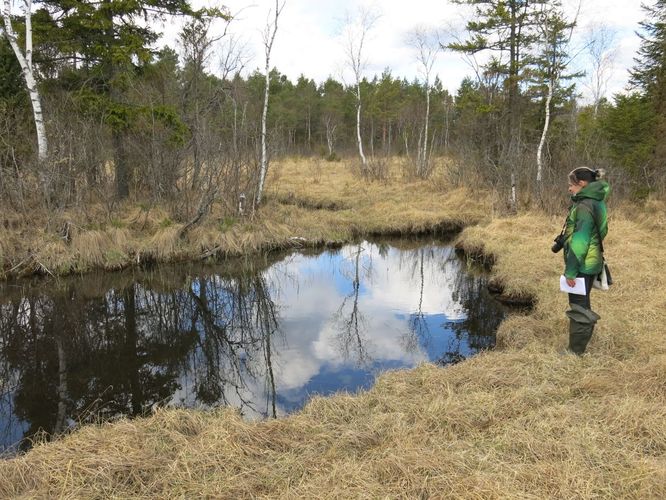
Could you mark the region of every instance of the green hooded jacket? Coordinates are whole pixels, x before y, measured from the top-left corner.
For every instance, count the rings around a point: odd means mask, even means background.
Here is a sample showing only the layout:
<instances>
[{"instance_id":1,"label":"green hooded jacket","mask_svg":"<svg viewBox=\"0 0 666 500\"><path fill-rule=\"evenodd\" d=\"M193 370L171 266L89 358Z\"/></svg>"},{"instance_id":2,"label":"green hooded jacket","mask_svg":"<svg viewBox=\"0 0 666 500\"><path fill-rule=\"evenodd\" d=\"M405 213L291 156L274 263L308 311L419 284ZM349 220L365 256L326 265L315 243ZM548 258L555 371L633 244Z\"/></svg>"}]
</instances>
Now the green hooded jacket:
<instances>
[{"instance_id":1,"label":"green hooded jacket","mask_svg":"<svg viewBox=\"0 0 666 500\"><path fill-rule=\"evenodd\" d=\"M602 254L602 241L608 233L606 200L610 191L610 187L607 182L601 180L589 183L576 194L572 196L573 204L569 211L566 222L564 252L565 268L564 277L572 279L581 274L596 275L601 271L603 263Z\"/></svg>"}]
</instances>

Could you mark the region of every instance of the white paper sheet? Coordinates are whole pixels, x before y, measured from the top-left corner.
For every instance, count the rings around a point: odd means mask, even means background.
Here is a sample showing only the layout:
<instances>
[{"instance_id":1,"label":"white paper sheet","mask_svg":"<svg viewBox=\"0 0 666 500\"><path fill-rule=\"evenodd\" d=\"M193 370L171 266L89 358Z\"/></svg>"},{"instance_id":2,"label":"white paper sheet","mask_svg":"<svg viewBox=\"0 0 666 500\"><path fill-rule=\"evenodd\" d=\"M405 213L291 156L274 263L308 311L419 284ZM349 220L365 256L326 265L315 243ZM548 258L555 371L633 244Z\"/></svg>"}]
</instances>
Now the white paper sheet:
<instances>
[{"instance_id":1,"label":"white paper sheet","mask_svg":"<svg viewBox=\"0 0 666 500\"><path fill-rule=\"evenodd\" d=\"M561 275L560 280L560 289L562 292L575 294L582 295L586 295L585 278L576 278L576 283L574 287L570 287L567 283L564 275Z\"/></svg>"}]
</instances>

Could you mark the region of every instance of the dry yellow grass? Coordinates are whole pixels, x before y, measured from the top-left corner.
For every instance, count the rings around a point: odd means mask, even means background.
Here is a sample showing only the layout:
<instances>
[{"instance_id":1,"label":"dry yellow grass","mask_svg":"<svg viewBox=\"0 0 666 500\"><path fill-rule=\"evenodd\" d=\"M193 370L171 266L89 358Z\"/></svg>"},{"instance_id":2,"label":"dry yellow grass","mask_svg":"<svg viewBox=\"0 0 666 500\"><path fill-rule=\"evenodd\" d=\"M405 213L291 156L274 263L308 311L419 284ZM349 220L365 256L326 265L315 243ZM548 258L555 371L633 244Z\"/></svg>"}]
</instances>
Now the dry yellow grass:
<instances>
[{"instance_id":1,"label":"dry yellow grass","mask_svg":"<svg viewBox=\"0 0 666 500\"><path fill-rule=\"evenodd\" d=\"M508 294L533 297L537 302L532 314L509 317L499 328L500 348L445 369L430 365L382 375L371 390L358 394L315 399L300 413L277 421L245 422L235 412L159 411L149 418L86 427L54 443L39 445L24 456L0 463L0 497L80 497L350 498L666 498L666 279L663 272L666 256L663 203L652 202L650 218L631 208L614 208L607 250L616 283L608 293L593 292L593 306L602 316L586 357L556 354L566 344L566 296L555 289L563 258L548 251L560 221L536 212L505 218L481 218L491 210L474 197L456 192L439 194L422 187L423 195L407 203L409 196L380 183L343 195L350 208L324 215L295 205L272 204L274 215L251 233L235 228L222 236L208 235L208 244L233 246L237 252L259 243L251 238L284 238L290 230L325 238L336 231L345 236L347 224L365 227L415 228L447 220L483 220L461 232L459 246L495 257L493 273ZM280 189L273 196L281 195L286 175L282 171ZM380 202L401 197L403 203ZM382 189L397 191L381 197ZM292 199L301 196L294 185Z\"/></svg>"},{"instance_id":2,"label":"dry yellow grass","mask_svg":"<svg viewBox=\"0 0 666 500\"><path fill-rule=\"evenodd\" d=\"M653 356L665 353L666 343L661 340L666 330L666 276L660 270L666 266L666 226L662 225L658 231L649 218L647 225L633 218L629 220L622 215L624 209L619 209L610 222L611 229L606 246L606 257L611 267L616 283L609 293L593 293L592 306L602 317L596 331L596 339L591 348L593 352L613 353L617 357L640 357L643 361ZM469 249L481 249L486 253L496 256L494 270L495 277L504 284L506 293L519 295L526 294L537 297L538 302L534 311L528 318L515 318L505 322L500 328L499 340L505 346L548 349L555 343L563 341L556 334L565 330L566 323L562 311L566 310L567 298L553 286L561 272L563 256L552 254L548 248L553 232L559 221L534 213L512 218L498 219L486 225L467 228L460 237L462 246ZM535 329L535 323L543 326Z\"/></svg>"},{"instance_id":3,"label":"dry yellow grass","mask_svg":"<svg viewBox=\"0 0 666 500\"><path fill-rule=\"evenodd\" d=\"M292 160L274 164L265 203L254 220L237 220L224 218L215 208L202 224L181 238L178 233L183 224L172 221L163 206L150 207L127 204L119 206L113 214L108 214L102 205L60 213L55 217L37 213L8 233L0 246L0 272L12 275L26 275L35 272L58 274L79 273L99 269L113 270L136 265L147 260L165 262L196 259L209 255L225 256L295 245L293 238L306 239L305 244L315 246L328 241L347 241L360 234L381 233L409 233L422 231L458 229L464 225L488 216L492 209L487 196L472 195L467 189L443 191L430 181L402 180L400 162L394 162L390 167L391 176L385 181L366 182L354 174L351 165L343 162L333 163ZM63 239L61 227L68 226L70 241Z\"/></svg>"}]
</instances>

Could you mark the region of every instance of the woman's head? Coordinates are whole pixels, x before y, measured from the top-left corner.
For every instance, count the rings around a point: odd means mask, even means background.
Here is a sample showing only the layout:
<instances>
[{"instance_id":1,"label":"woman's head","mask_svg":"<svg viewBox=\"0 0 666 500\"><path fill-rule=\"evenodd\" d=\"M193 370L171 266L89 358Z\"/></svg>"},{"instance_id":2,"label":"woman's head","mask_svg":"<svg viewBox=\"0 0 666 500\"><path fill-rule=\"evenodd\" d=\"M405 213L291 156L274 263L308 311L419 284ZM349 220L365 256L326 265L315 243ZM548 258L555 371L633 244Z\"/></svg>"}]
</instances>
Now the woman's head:
<instances>
[{"instance_id":1,"label":"woman's head","mask_svg":"<svg viewBox=\"0 0 666 500\"><path fill-rule=\"evenodd\" d=\"M577 194L580 190L591 182L602 179L605 175L605 169L598 169L594 170L587 167L580 167L571 171L568 176L569 188L569 192L572 194Z\"/></svg>"}]
</instances>

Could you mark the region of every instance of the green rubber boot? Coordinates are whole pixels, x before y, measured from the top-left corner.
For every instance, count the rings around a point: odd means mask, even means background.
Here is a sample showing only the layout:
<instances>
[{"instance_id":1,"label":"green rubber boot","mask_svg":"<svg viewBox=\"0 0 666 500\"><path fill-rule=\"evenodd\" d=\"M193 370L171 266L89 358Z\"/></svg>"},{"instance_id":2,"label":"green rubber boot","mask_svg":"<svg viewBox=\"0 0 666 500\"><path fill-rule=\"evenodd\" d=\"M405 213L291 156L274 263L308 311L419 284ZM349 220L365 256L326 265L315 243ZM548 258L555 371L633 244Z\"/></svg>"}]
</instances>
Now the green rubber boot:
<instances>
[{"instance_id":1,"label":"green rubber boot","mask_svg":"<svg viewBox=\"0 0 666 500\"><path fill-rule=\"evenodd\" d=\"M578 355L582 355L585 351L587 345L591 339L595 324L600 319L599 315L592 311L584 308L577 304L570 304L571 309L565 313L570 319L569 350Z\"/></svg>"}]
</instances>

